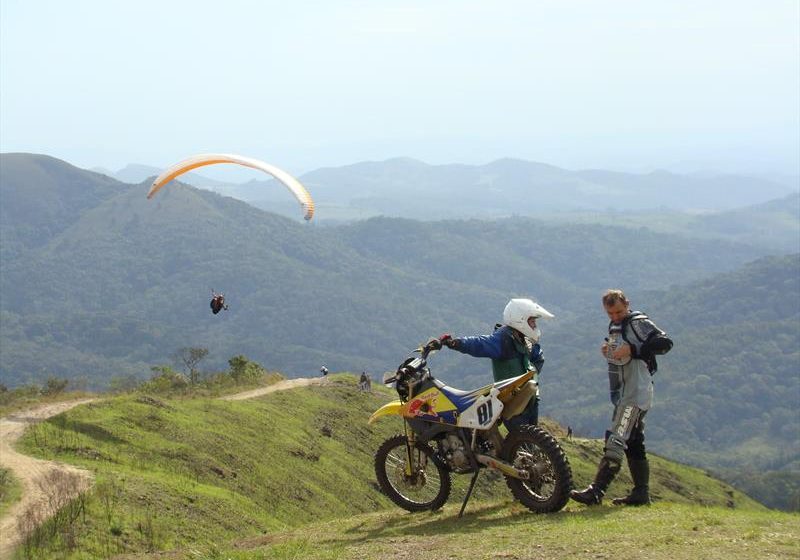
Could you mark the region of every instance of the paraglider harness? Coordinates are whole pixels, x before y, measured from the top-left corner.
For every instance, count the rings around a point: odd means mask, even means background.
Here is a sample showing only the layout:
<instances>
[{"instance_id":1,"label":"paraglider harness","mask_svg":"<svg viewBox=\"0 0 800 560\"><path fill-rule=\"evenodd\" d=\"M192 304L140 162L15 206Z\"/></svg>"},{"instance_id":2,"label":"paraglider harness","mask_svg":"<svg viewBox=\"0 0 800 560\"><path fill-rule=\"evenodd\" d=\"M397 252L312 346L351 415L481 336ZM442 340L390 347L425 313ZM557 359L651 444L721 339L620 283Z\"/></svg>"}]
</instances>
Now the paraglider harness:
<instances>
[{"instance_id":1,"label":"paraglider harness","mask_svg":"<svg viewBox=\"0 0 800 560\"><path fill-rule=\"evenodd\" d=\"M656 356L665 354L670 351L673 345L673 341L643 313L638 311L633 311L626 316L621 325L621 334L624 341L629 344L634 352L632 356L645 362L651 375L656 374L658 367ZM626 334L626 328L629 325L639 343L638 350L636 345L631 343ZM614 323L609 322L609 331Z\"/></svg>"},{"instance_id":2,"label":"paraglider harness","mask_svg":"<svg viewBox=\"0 0 800 560\"><path fill-rule=\"evenodd\" d=\"M227 310L228 307L225 302L224 294L217 294L212 289L212 298L210 304L211 309L213 314L218 314L222 310Z\"/></svg>"}]
</instances>

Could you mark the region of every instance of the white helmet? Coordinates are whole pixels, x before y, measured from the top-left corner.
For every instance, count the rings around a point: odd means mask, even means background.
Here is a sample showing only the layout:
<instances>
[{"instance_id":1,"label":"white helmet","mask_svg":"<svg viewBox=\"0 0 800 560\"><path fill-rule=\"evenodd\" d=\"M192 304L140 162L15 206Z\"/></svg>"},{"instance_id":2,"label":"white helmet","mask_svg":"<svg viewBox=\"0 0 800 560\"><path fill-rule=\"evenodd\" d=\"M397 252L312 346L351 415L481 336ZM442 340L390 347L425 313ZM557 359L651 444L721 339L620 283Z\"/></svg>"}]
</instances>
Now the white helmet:
<instances>
[{"instance_id":1,"label":"white helmet","mask_svg":"<svg viewBox=\"0 0 800 560\"><path fill-rule=\"evenodd\" d=\"M517 330L535 343L539 340L541 333L539 327L533 328L528 323L529 318L539 319L542 318L552 318L555 316L535 302L530 299L516 298L518 299L511 299L504 309L503 316L503 323Z\"/></svg>"}]
</instances>

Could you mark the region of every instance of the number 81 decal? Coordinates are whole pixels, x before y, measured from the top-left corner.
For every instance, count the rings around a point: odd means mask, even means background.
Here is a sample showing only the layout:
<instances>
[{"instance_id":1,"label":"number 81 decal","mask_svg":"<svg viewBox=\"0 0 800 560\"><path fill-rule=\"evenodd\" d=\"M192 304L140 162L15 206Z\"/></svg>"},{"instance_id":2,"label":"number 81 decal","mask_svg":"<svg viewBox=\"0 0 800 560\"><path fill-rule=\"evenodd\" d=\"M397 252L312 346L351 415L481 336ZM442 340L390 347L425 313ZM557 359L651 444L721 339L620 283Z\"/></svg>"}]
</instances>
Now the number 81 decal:
<instances>
[{"instance_id":1,"label":"number 81 decal","mask_svg":"<svg viewBox=\"0 0 800 560\"><path fill-rule=\"evenodd\" d=\"M485 425L491 422L493 416L492 405L492 401L490 400L478 406L477 411L478 421L480 425Z\"/></svg>"}]
</instances>

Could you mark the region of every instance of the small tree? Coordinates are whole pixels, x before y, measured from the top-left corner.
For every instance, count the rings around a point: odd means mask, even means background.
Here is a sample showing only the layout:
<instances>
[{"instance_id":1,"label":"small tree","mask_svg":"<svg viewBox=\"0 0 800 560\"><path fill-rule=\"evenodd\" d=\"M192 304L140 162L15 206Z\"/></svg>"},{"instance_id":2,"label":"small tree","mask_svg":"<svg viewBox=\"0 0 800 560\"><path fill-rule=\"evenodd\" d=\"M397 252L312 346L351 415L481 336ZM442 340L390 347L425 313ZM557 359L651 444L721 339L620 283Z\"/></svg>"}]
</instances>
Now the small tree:
<instances>
[{"instance_id":1,"label":"small tree","mask_svg":"<svg viewBox=\"0 0 800 560\"><path fill-rule=\"evenodd\" d=\"M266 373L262 366L249 360L244 355L238 355L229 359L230 371L230 375L236 383L256 381Z\"/></svg>"},{"instance_id":2,"label":"small tree","mask_svg":"<svg viewBox=\"0 0 800 560\"><path fill-rule=\"evenodd\" d=\"M242 355L238 355L229 359L228 361L230 368L230 376L238 383L244 376L248 362L247 358Z\"/></svg>"},{"instance_id":3,"label":"small tree","mask_svg":"<svg viewBox=\"0 0 800 560\"><path fill-rule=\"evenodd\" d=\"M152 391L158 393L168 392L172 390L185 388L188 384L184 375L168 366L151 366L152 376L150 380L140 385L140 390L147 392Z\"/></svg>"},{"instance_id":4,"label":"small tree","mask_svg":"<svg viewBox=\"0 0 800 560\"><path fill-rule=\"evenodd\" d=\"M52 396L57 395L63 392L66 388L70 380L59 378L50 375L41 390L42 395L48 396Z\"/></svg>"},{"instance_id":5,"label":"small tree","mask_svg":"<svg viewBox=\"0 0 800 560\"><path fill-rule=\"evenodd\" d=\"M198 380L199 374L196 367L209 353L208 348L196 347L186 347L179 349L176 355L176 360L184 364L189 376L190 383L193 387Z\"/></svg>"}]
</instances>

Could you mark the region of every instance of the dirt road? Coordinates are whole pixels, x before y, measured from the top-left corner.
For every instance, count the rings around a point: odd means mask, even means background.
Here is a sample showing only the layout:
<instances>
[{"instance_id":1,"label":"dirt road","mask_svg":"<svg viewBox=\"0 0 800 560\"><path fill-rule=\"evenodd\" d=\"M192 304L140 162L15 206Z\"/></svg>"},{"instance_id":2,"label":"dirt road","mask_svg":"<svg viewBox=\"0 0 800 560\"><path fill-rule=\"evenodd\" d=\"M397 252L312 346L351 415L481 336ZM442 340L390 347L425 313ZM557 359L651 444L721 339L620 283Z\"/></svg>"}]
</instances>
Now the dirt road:
<instances>
[{"instance_id":1,"label":"dirt road","mask_svg":"<svg viewBox=\"0 0 800 560\"><path fill-rule=\"evenodd\" d=\"M38 459L23 455L14 450L13 446L22 435L27 427L79 405L91 402L96 399L79 400L45 405L0 418L0 465L10 470L23 487L21 500L14 504L0 521L0 560L10 558L15 547L19 542L18 519L32 506L46 507L48 498L40 488L39 482L48 479L55 472L72 473L76 482L70 490L74 497L91 484L92 477L89 472L75 467L56 462Z\"/></svg>"},{"instance_id":2,"label":"dirt road","mask_svg":"<svg viewBox=\"0 0 800 560\"><path fill-rule=\"evenodd\" d=\"M219 399L223 400L232 401L239 400L243 400L257 397L274 392L289 389L313 385L319 385L326 382L326 378L299 378L285 380L266 387L226 396Z\"/></svg>"}]
</instances>

